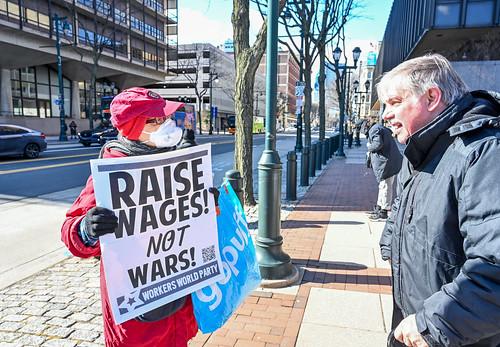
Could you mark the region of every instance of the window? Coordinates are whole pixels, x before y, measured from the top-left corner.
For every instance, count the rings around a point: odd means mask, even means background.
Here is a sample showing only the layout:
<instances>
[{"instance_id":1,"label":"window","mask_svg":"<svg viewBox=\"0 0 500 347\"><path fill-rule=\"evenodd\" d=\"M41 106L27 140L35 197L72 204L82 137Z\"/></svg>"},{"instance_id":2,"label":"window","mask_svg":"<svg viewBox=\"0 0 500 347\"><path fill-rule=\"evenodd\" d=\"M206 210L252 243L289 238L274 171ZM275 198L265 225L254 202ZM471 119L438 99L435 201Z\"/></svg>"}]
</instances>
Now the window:
<instances>
[{"instance_id":1,"label":"window","mask_svg":"<svg viewBox=\"0 0 500 347\"><path fill-rule=\"evenodd\" d=\"M203 51L203 58L210 58L210 51Z\"/></svg>"},{"instance_id":2,"label":"window","mask_svg":"<svg viewBox=\"0 0 500 347\"><path fill-rule=\"evenodd\" d=\"M21 97L21 82L16 80L12 80L12 84L11 82L12 88L12 93L13 97Z\"/></svg>"},{"instance_id":3,"label":"window","mask_svg":"<svg viewBox=\"0 0 500 347\"><path fill-rule=\"evenodd\" d=\"M142 50L138 48L132 47L132 57L136 59L143 60L143 52Z\"/></svg>"},{"instance_id":4,"label":"window","mask_svg":"<svg viewBox=\"0 0 500 347\"><path fill-rule=\"evenodd\" d=\"M22 103L20 98L13 98L13 109L14 115L22 115Z\"/></svg>"},{"instance_id":5,"label":"window","mask_svg":"<svg viewBox=\"0 0 500 347\"><path fill-rule=\"evenodd\" d=\"M14 115L29 116L51 117L52 114L56 114L58 107L55 103L59 93L58 80L56 71L50 69L46 66L40 66L36 67L28 67L11 71L11 82L12 88ZM63 77L65 108L65 114L69 116L71 109L71 81Z\"/></svg>"},{"instance_id":6,"label":"window","mask_svg":"<svg viewBox=\"0 0 500 347\"><path fill-rule=\"evenodd\" d=\"M19 134L28 133L28 131L17 127L7 126L1 126L0 129L0 135L10 135Z\"/></svg>"},{"instance_id":7,"label":"window","mask_svg":"<svg viewBox=\"0 0 500 347\"><path fill-rule=\"evenodd\" d=\"M28 99L24 98L23 101L23 115L26 116L38 116L36 104L36 99Z\"/></svg>"},{"instance_id":8,"label":"window","mask_svg":"<svg viewBox=\"0 0 500 347\"><path fill-rule=\"evenodd\" d=\"M436 6L435 15L435 27L455 27L459 26L460 12L460 3L441 3Z\"/></svg>"},{"instance_id":9,"label":"window","mask_svg":"<svg viewBox=\"0 0 500 347\"><path fill-rule=\"evenodd\" d=\"M466 22L466 26L472 27L473 26L487 26L492 24L494 5L493 1L469 1L467 5Z\"/></svg>"},{"instance_id":10,"label":"window","mask_svg":"<svg viewBox=\"0 0 500 347\"><path fill-rule=\"evenodd\" d=\"M191 52L187 53L178 53L178 58L179 60L184 59L195 59L196 57L196 52Z\"/></svg>"},{"instance_id":11,"label":"window","mask_svg":"<svg viewBox=\"0 0 500 347\"><path fill-rule=\"evenodd\" d=\"M6 15L7 11L7 1L5 0L0 0L0 14L5 15Z\"/></svg>"},{"instance_id":12,"label":"window","mask_svg":"<svg viewBox=\"0 0 500 347\"><path fill-rule=\"evenodd\" d=\"M36 90L35 83L26 82L22 82L22 94L23 98L36 98Z\"/></svg>"}]
</instances>

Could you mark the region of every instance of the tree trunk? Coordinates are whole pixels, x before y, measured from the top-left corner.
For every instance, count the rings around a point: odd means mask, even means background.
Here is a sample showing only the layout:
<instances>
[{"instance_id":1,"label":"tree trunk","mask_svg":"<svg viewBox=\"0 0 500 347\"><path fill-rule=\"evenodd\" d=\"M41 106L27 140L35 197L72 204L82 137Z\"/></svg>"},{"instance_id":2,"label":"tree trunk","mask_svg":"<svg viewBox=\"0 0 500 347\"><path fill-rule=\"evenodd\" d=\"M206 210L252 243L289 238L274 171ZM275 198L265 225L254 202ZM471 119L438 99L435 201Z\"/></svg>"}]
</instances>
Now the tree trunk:
<instances>
[{"instance_id":1,"label":"tree trunk","mask_svg":"<svg viewBox=\"0 0 500 347\"><path fill-rule=\"evenodd\" d=\"M198 97L198 120L199 134L202 135L202 102L202 98L200 97Z\"/></svg>"},{"instance_id":2,"label":"tree trunk","mask_svg":"<svg viewBox=\"0 0 500 347\"><path fill-rule=\"evenodd\" d=\"M320 64L319 77L319 107L318 111L320 124L319 125L319 140L322 141L325 139L325 78L326 80L325 71L325 50L323 45L320 45L318 49L319 49Z\"/></svg>"},{"instance_id":3,"label":"tree trunk","mask_svg":"<svg viewBox=\"0 0 500 347\"><path fill-rule=\"evenodd\" d=\"M235 139L235 169L241 173L243 179L244 201L246 205L256 205L253 192L253 162L252 158L253 146L253 89L255 74L250 73L247 59L239 59L236 66L235 95L236 128Z\"/></svg>"},{"instance_id":4,"label":"tree trunk","mask_svg":"<svg viewBox=\"0 0 500 347\"><path fill-rule=\"evenodd\" d=\"M236 74L235 79L235 110L236 116L235 153L234 157L235 161L235 169L239 171L243 179L244 200L244 204L249 205L255 205L255 201L253 193L253 167L252 163L253 141L253 95L255 76L257 69L266 47L267 26L265 21L263 24L252 47L250 47L249 40L249 29L250 25L249 14L249 0L233 0L233 6L232 19Z\"/></svg>"},{"instance_id":5,"label":"tree trunk","mask_svg":"<svg viewBox=\"0 0 500 347\"><path fill-rule=\"evenodd\" d=\"M311 123L310 125L311 117L310 118L312 102L311 97L312 96L310 64L305 63L304 76L305 87L304 92L304 106L303 110L304 136L304 145L310 148L311 146Z\"/></svg>"}]
</instances>

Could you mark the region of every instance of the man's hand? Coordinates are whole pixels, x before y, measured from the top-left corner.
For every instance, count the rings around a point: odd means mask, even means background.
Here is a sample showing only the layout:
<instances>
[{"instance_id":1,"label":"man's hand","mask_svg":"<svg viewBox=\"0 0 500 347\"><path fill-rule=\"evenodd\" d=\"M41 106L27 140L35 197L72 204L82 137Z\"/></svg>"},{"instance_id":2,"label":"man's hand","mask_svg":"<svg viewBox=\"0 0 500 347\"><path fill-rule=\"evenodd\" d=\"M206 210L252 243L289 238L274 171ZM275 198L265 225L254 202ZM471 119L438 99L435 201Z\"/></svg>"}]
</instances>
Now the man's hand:
<instances>
[{"instance_id":1,"label":"man's hand","mask_svg":"<svg viewBox=\"0 0 500 347\"><path fill-rule=\"evenodd\" d=\"M118 219L112 211L108 209L101 207L94 207L88 211L85 217L82 221L85 225L85 229L88 235L96 239L103 235L110 233L114 233L118 225Z\"/></svg>"},{"instance_id":2,"label":"man's hand","mask_svg":"<svg viewBox=\"0 0 500 347\"><path fill-rule=\"evenodd\" d=\"M401 321L394 331L394 337L399 341L410 347L429 347L428 345L422 336L418 331L415 315L410 315Z\"/></svg>"},{"instance_id":3,"label":"man's hand","mask_svg":"<svg viewBox=\"0 0 500 347\"><path fill-rule=\"evenodd\" d=\"M212 195L213 193L214 199L216 210L216 215L219 216L220 214L219 202L218 202L220 194L220 193L216 187L210 187L208 190Z\"/></svg>"}]
</instances>

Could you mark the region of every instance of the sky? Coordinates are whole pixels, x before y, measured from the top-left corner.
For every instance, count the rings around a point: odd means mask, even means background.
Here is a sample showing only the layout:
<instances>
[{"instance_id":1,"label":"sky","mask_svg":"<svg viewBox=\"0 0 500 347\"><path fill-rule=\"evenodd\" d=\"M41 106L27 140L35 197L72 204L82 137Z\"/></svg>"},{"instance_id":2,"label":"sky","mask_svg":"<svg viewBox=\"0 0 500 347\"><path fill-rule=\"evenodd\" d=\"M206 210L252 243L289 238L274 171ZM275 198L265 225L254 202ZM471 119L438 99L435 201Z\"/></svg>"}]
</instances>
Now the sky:
<instances>
[{"instance_id":1,"label":"sky","mask_svg":"<svg viewBox=\"0 0 500 347\"><path fill-rule=\"evenodd\" d=\"M186 43L207 42L217 46L224 43L225 39L232 39L232 26L231 22L232 0L179 0L179 34L178 39L180 44ZM360 0L361 7L356 10L356 18L352 19L346 26L345 32L347 45L346 50L352 51L352 47L359 46L365 54L373 45L382 40L390 10L392 5L392 0ZM251 25L251 38L255 36L262 22L261 17L257 10L252 10L250 19Z\"/></svg>"}]
</instances>

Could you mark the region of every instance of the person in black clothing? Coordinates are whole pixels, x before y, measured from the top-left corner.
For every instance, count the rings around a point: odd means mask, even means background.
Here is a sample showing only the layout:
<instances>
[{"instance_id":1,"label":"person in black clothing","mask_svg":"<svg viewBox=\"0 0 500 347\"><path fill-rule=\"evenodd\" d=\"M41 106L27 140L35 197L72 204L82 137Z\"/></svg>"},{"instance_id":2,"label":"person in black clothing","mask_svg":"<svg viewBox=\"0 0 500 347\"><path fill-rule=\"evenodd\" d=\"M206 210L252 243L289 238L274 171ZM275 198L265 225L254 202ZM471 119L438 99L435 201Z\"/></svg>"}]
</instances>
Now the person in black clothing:
<instances>
[{"instance_id":1,"label":"person in black clothing","mask_svg":"<svg viewBox=\"0 0 500 347\"><path fill-rule=\"evenodd\" d=\"M71 139L77 138L77 125L74 120L72 120L69 126L70 130Z\"/></svg>"},{"instance_id":2,"label":"person in black clothing","mask_svg":"<svg viewBox=\"0 0 500 347\"><path fill-rule=\"evenodd\" d=\"M384 229L380 243L383 259L391 260L394 304L393 324L388 346L441 346L500 347L500 203L500 178L500 94L492 92L469 90L446 58L435 53L405 61L383 76L377 87L379 99L385 104L384 119L389 122L399 142L406 145L402 167L398 180L398 195Z\"/></svg>"},{"instance_id":3,"label":"person in black clothing","mask_svg":"<svg viewBox=\"0 0 500 347\"><path fill-rule=\"evenodd\" d=\"M370 162L379 186L377 204L372 214L368 217L373 220L386 220L392 203L393 195L393 187L396 176L401 168L402 156L392 135L391 130L378 123L374 123L370 128L368 132L368 138L367 149L370 156Z\"/></svg>"}]
</instances>

